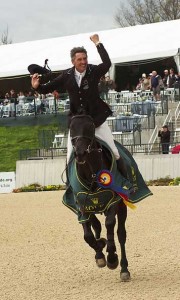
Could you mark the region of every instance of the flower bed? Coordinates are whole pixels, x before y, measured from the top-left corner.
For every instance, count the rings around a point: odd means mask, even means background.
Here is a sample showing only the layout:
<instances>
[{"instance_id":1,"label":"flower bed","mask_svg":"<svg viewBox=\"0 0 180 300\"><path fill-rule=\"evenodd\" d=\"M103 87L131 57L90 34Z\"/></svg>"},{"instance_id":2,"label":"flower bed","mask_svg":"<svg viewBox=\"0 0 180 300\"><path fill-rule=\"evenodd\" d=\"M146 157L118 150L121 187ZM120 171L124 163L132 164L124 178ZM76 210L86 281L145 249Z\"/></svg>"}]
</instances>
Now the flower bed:
<instances>
[{"instance_id":1,"label":"flower bed","mask_svg":"<svg viewBox=\"0 0 180 300\"><path fill-rule=\"evenodd\" d=\"M64 190L65 188L65 186L63 185L51 185L43 186L37 183L33 183L35 184L32 184L28 186L26 186L19 188L13 190L14 193L25 192L34 192L47 191Z\"/></svg>"},{"instance_id":2,"label":"flower bed","mask_svg":"<svg viewBox=\"0 0 180 300\"><path fill-rule=\"evenodd\" d=\"M46 191L50 191L65 190L65 185L51 185L43 186L37 183L35 183L28 186L26 186L19 188L13 190L14 193L25 192L35 192ZM165 178L161 178L154 180L147 181L146 184L149 186L176 186L180 185L180 177L177 177L174 179L167 177Z\"/></svg>"}]
</instances>

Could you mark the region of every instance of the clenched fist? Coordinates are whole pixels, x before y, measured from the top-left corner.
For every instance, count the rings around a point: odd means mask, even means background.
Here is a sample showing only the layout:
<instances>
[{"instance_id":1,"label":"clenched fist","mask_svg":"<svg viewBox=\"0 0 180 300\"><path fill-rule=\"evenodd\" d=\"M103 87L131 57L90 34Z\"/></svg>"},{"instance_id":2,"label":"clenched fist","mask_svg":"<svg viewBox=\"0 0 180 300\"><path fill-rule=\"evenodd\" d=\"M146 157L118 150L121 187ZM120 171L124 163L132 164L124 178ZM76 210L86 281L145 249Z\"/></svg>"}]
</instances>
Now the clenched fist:
<instances>
[{"instance_id":1,"label":"clenched fist","mask_svg":"<svg viewBox=\"0 0 180 300\"><path fill-rule=\"evenodd\" d=\"M90 36L90 40L93 42L95 43L93 44L98 44L99 42L99 35L97 34L93 34L95 35Z\"/></svg>"}]
</instances>

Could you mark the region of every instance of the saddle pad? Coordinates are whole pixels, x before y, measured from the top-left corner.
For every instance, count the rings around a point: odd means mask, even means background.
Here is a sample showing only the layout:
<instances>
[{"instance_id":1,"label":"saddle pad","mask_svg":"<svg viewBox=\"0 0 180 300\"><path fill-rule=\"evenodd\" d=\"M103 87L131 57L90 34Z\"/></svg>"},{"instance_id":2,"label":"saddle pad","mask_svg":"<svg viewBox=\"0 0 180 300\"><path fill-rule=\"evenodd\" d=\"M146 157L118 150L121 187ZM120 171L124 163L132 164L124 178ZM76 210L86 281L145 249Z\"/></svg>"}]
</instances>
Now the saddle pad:
<instances>
[{"instance_id":1,"label":"saddle pad","mask_svg":"<svg viewBox=\"0 0 180 300\"><path fill-rule=\"evenodd\" d=\"M130 195L130 197L129 201L133 203L136 203L144 199L149 196L153 195L152 193L146 184L139 170L136 162L130 152L122 145L116 141L115 142L115 143L118 149L120 155L124 160L127 168L128 174L128 175L133 186L135 191L134 193Z\"/></svg>"},{"instance_id":2,"label":"saddle pad","mask_svg":"<svg viewBox=\"0 0 180 300\"><path fill-rule=\"evenodd\" d=\"M83 222L87 221L92 213L100 213L105 211L111 205L116 202L122 200L113 190L109 190L107 194L107 189L99 188L91 194L88 190L87 186L79 179L76 168L76 164L75 160L70 160L71 162L68 166L69 181L72 188L65 192L63 198L63 204L65 205L78 215L79 222ZM101 144L101 145L106 147L110 151L112 155L112 165L110 170L113 174L116 185L121 187L128 188L133 185L135 192L131 194L129 200L132 204L140 201L153 194L152 193L147 186L142 176L134 159L128 150L123 146L119 143L115 141L117 147L120 155L124 159L127 169L128 173L131 183L126 179L118 172L115 159L109 146L102 141L98 140ZM96 208L95 202L99 203ZM87 199L88 203L84 203ZM103 203L104 199L106 201Z\"/></svg>"}]
</instances>

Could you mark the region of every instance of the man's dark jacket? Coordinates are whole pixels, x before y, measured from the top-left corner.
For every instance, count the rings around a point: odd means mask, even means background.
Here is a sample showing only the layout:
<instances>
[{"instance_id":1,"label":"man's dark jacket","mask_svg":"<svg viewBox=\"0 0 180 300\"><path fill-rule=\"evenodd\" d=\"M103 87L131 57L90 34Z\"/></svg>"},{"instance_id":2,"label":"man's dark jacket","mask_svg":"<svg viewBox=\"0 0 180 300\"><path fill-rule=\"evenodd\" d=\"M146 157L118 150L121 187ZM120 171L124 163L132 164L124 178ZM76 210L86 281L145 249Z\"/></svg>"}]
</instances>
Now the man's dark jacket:
<instances>
[{"instance_id":1,"label":"man's dark jacket","mask_svg":"<svg viewBox=\"0 0 180 300\"><path fill-rule=\"evenodd\" d=\"M100 98L98 90L98 84L101 77L107 73L111 65L110 57L101 43L96 46L102 60L102 64L96 65L88 64L85 75L82 79L81 85L79 88L76 81L74 72L75 68L73 67L69 69L65 70L56 78L50 82L46 84L38 86L37 92L44 94L51 92L55 90L62 91L67 91L69 95L70 103L70 110L69 117L80 113L83 111L87 114L89 114L93 119L96 127L100 126L112 113L112 112L108 105Z\"/></svg>"},{"instance_id":2,"label":"man's dark jacket","mask_svg":"<svg viewBox=\"0 0 180 300\"><path fill-rule=\"evenodd\" d=\"M160 130L158 133L158 137L160 137L161 143L170 143L170 131L168 130L165 132Z\"/></svg>"}]
</instances>

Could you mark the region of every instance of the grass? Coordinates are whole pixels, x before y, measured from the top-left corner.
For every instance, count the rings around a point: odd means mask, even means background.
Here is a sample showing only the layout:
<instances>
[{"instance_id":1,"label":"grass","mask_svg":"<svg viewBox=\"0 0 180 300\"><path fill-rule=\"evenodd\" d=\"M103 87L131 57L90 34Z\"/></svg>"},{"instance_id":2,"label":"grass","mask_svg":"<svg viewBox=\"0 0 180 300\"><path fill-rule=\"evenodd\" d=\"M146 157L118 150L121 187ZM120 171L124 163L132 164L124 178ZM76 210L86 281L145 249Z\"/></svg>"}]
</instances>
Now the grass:
<instances>
[{"instance_id":1,"label":"grass","mask_svg":"<svg viewBox=\"0 0 180 300\"><path fill-rule=\"evenodd\" d=\"M48 129L54 130L58 130L58 126L54 124L55 125L51 124L52 125L48 125L42 126L43 125L32 126L28 126L4 127L0 127L0 172L4 172L15 171L16 167L16 161L19 160L19 151L23 149L28 149L39 148L39 145L38 134L40 130L50 130Z\"/></svg>"}]
</instances>

